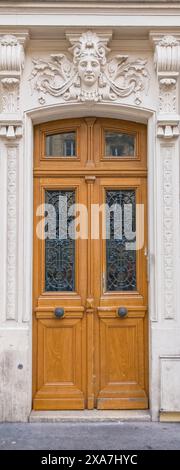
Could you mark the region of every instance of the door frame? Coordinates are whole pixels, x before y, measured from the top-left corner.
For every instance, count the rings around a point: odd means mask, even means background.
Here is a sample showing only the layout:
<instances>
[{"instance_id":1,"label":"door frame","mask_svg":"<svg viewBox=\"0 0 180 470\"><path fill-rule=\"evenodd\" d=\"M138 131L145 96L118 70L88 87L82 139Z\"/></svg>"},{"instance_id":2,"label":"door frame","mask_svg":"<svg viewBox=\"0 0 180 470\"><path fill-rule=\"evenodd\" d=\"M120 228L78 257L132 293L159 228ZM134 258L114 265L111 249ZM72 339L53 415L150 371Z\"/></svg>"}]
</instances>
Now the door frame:
<instances>
[{"instance_id":1,"label":"door frame","mask_svg":"<svg viewBox=\"0 0 180 470\"><path fill-rule=\"evenodd\" d=\"M23 233L24 255L23 265L24 267L24 296L23 300L24 314L24 318L30 318L30 331L32 331L32 288L33 256L33 150L34 146L33 129L33 125L58 119L78 118L79 117L92 116L113 118L121 120L128 120L137 122L137 115L139 116L138 122L143 123L147 125L147 157L148 173L147 177L148 195L147 201L148 223L148 230L149 264L148 306L148 316L149 326L148 330L149 338L149 401L154 415L153 419L157 419L158 417L156 408L153 408L153 401L155 398L152 394L152 326L152 320L157 321L157 305L158 287L156 278L158 278L159 262L158 257L156 266L152 261L158 250L158 244L155 235L157 233L156 196L154 188L156 187L155 178L157 178L156 164L155 129L155 113L150 110L145 110L135 106L122 106L115 104L102 104L96 103L93 107L84 102L83 104L63 104L52 107L38 108L25 112L24 153L24 159L23 178L26 191L24 191L24 228ZM28 394L32 403L32 332L29 335L29 375Z\"/></svg>"}]
</instances>

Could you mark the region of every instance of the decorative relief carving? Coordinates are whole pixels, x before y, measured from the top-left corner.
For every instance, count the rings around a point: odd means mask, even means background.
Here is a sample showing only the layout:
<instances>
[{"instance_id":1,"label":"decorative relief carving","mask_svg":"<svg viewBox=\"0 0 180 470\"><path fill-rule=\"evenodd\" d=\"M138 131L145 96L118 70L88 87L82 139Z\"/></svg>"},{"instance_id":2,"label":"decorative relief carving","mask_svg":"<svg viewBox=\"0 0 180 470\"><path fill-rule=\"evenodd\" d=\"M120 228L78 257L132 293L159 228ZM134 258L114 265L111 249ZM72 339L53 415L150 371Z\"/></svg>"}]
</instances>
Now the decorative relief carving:
<instances>
[{"instance_id":1,"label":"decorative relief carving","mask_svg":"<svg viewBox=\"0 0 180 470\"><path fill-rule=\"evenodd\" d=\"M149 77L146 67L147 60L138 59L133 62L128 62L128 56L115 55L113 58L107 45L108 40L103 40L93 32L90 31L83 34L75 42L70 40L74 44L69 49L69 56L64 54L51 54L51 59L47 61L42 59L33 59L33 63L34 67L30 79L32 85L32 89L36 89L40 93L39 100L41 104L45 104L45 95L48 94L55 97L61 97L65 100L80 101L112 101L134 94L135 104L140 104L142 100L142 92L147 92Z\"/></svg>"},{"instance_id":2,"label":"decorative relief carving","mask_svg":"<svg viewBox=\"0 0 180 470\"><path fill-rule=\"evenodd\" d=\"M1 72L7 71L8 74L13 72L14 75L18 74L19 76L24 66L24 51L23 46L14 35L5 35L1 37L0 38L0 72Z\"/></svg>"},{"instance_id":3,"label":"decorative relief carving","mask_svg":"<svg viewBox=\"0 0 180 470\"><path fill-rule=\"evenodd\" d=\"M165 36L156 44L155 53L155 64L157 71L157 73L164 72L179 72L180 62L180 58L179 47L180 49L179 41L173 36Z\"/></svg>"},{"instance_id":4,"label":"decorative relief carving","mask_svg":"<svg viewBox=\"0 0 180 470\"><path fill-rule=\"evenodd\" d=\"M13 78L7 77L9 78L5 78L1 79L2 91L2 98L3 112L6 113L16 113L19 109L19 79L15 78Z\"/></svg>"},{"instance_id":5,"label":"decorative relief carving","mask_svg":"<svg viewBox=\"0 0 180 470\"><path fill-rule=\"evenodd\" d=\"M17 191L16 182L16 176L17 154L17 147L8 147L7 152L7 168L8 172L7 181L8 185L7 192L7 303L6 320L16 320L16 292L17 288L16 284L17 272L16 273L17 265L16 261L17 235L17 211L16 206L17 202L16 189Z\"/></svg>"},{"instance_id":6,"label":"decorative relief carving","mask_svg":"<svg viewBox=\"0 0 180 470\"><path fill-rule=\"evenodd\" d=\"M171 113L176 112L176 84L177 80L174 78L161 78L159 81L159 111L163 113Z\"/></svg>"},{"instance_id":7,"label":"decorative relief carving","mask_svg":"<svg viewBox=\"0 0 180 470\"><path fill-rule=\"evenodd\" d=\"M175 297L174 288L175 284L174 275L175 271L174 262L174 226L173 203L173 158L174 146L170 144L168 147L162 146L161 148L163 163L163 180L162 184L163 194L163 256L164 270L163 268L164 276L164 317L167 319L175 319L175 303L174 301Z\"/></svg>"},{"instance_id":8,"label":"decorative relief carving","mask_svg":"<svg viewBox=\"0 0 180 470\"><path fill-rule=\"evenodd\" d=\"M177 114L178 106L178 100L177 98L178 94L177 90L178 84L178 78L180 66L180 43L174 36L163 36L157 43L157 39L155 36L154 40L156 44L155 51L155 66L157 73L159 84L159 110L157 132L158 137L171 138L179 136L179 119Z\"/></svg>"},{"instance_id":9,"label":"decorative relief carving","mask_svg":"<svg viewBox=\"0 0 180 470\"><path fill-rule=\"evenodd\" d=\"M13 114L19 111L19 90L20 78L24 65L24 51L22 42L26 39L22 38L21 42L13 35L5 35L0 37L0 80L1 88L0 90L2 98L2 112L6 114Z\"/></svg>"}]
</instances>

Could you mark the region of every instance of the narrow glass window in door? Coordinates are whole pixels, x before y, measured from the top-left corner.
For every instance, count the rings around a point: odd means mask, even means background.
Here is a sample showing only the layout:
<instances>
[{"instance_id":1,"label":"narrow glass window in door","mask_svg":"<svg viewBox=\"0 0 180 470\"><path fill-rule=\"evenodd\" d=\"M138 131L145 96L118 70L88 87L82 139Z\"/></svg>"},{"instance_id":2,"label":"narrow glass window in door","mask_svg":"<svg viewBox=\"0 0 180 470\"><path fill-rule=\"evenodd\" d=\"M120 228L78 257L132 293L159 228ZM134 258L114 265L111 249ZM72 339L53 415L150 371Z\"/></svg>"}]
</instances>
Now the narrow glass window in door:
<instances>
[{"instance_id":1,"label":"narrow glass window in door","mask_svg":"<svg viewBox=\"0 0 180 470\"><path fill-rule=\"evenodd\" d=\"M48 235L45 241L45 291L75 291L75 241L72 236L69 236L69 224L73 221L73 216L69 216L68 213L69 208L75 203L75 191L71 190L45 190L45 203L52 205L52 218L56 212L56 223L55 228L52 224L53 236L47 224L45 230L48 231Z\"/></svg>"},{"instance_id":2,"label":"narrow glass window in door","mask_svg":"<svg viewBox=\"0 0 180 470\"><path fill-rule=\"evenodd\" d=\"M106 215L109 219L106 218L106 232L107 236L106 243L106 291L132 291L136 290L136 261L135 238L136 223L135 190L106 190L106 203L109 208Z\"/></svg>"}]
</instances>

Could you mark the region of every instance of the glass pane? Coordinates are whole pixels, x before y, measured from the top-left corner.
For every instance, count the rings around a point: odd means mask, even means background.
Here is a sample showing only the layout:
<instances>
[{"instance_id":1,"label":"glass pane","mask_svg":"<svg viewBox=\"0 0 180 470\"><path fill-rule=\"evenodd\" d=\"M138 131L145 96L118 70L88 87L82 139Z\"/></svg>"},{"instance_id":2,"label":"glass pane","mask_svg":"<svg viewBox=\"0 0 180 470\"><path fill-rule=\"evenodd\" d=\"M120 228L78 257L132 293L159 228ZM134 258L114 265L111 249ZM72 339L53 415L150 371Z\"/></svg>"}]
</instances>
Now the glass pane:
<instances>
[{"instance_id":1,"label":"glass pane","mask_svg":"<svg viewBox=\"0 0 180 470\"><path fill-rule=\"evenodd\" d=\"M46 156L51 156L68 157L72 157L76 155L76 133L74 132L68 132L66 133L62 133L50 135L46 136Z\"/></svg>"},{"instance_id":2,"label":"glass pane","mask_svg":"<svg viewBox=\"0 0 180 470\"><path fill-rule=\"evenodd\" d=\"M109 157L110 156L117 157L130 156L134 156L135 152L135 136L122 133L106 131L105 134L105 155Z\"/></svg>"},{"instance_id":3,"label":"glass pane","mask_svg":"<svg viewBox=\"0 0 180 470\"><path fill-rule=\"evenodd\" d=\"M66 191L65 190L53 191L49 190L45 192L45 203L52 205L52 211L48 210L48 221L45 228L48 233L47 239L45 241L45 291L75 291L75 240L69 236L68 229L70 223L73 219L73 216L67 215L71 205L75 203L75 191L70 190ZM56 215L55 226L52 223L53 235L49 225L51 221L50 217L54 215L53 207L55 210Z\"/></svg>"},{"instance_id":4,"label":"glass pane","mask_svg":"<svg viewBox=\"0 0 180 470\"><path fill-rule=\"evenodd\" d=\"M106 234L107 238L106 243L106 290L111 291L131 291L136 290L136 260L135 239L136 221L135 198L135 190L106 190L106 203L108 208L106 214ZM131 250L129 248L131 243Z\"/></svg>"}]
</instances>

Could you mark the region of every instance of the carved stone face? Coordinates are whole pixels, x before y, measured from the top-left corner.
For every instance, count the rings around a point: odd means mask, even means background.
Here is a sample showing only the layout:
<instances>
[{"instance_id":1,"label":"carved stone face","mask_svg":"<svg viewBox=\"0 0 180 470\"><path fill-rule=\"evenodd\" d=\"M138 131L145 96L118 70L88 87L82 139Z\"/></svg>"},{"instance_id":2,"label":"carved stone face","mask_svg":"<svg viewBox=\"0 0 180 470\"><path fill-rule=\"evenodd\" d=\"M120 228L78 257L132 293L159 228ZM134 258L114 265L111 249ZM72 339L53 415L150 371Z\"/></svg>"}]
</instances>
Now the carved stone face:
<instances>
[{"instance_id":1,"label":"carved stone face","mask_svg":"<svg viewBox=\"0 0 180 470\"><path fill-rule=\"evenodd\" d=\"M95 57L86 55L88 56L85 56L79 61L78 66L78 72L80 77L85 85L90 87L96 83L100 74L100 64L98 60Z\"/></svg>"}]
</instances>

